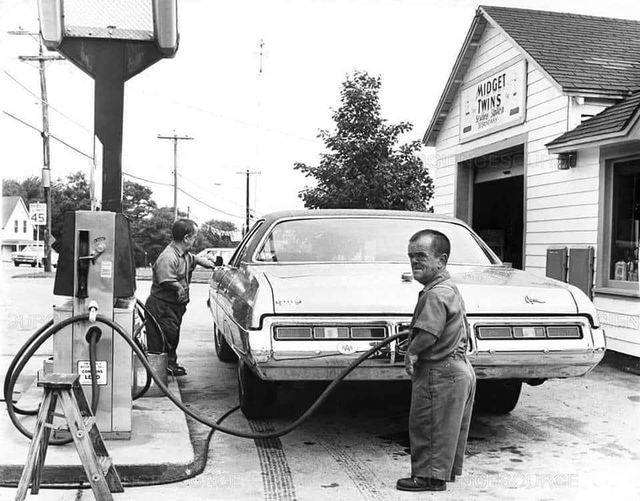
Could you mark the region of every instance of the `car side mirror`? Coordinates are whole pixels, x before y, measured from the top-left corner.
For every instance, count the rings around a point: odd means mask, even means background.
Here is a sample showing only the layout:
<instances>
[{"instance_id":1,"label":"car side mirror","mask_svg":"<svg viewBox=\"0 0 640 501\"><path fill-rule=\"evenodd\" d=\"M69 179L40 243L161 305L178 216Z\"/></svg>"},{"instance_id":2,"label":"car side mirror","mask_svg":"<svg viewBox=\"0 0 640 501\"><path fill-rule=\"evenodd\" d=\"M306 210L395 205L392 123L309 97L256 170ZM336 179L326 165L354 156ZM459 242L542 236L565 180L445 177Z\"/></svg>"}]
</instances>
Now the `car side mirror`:
<instances>
[{"instance_id":1,"label":"car side mirror","mask_svg":"<svg viewBox=\"0 0 640 501\"><path fill-rule=\"evenodd\" d=\"M215 259L215 266L220 267L218 266L223 266L223 260L222 256L218 255Z\"/></svg>"}]
</instances>

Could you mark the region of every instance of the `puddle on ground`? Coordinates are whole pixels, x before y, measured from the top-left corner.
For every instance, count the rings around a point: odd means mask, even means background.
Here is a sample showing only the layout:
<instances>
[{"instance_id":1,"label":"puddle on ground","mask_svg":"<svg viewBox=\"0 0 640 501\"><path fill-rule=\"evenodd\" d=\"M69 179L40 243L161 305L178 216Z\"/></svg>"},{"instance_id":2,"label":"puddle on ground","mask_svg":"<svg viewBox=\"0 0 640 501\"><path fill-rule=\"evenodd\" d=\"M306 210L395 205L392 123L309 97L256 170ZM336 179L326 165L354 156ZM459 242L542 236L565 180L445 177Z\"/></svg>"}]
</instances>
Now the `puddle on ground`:
<instances>
[{"instance_id":1,"label":"puddle on ground","mask_svg":"<svg viewBox=\"0 0 640 501\"><path fill-rule=\"evenodd\" d=\"M521 447L521 446L507 446L503 447L499 447L500 451L501 451L509 452L515 455L522 456L526 455L522 452Z\"/></svg>"},{"instance_id":2,"label":"puddle on ground","mask_svg":"<svg viewBox=\"0 0 640 501\"><path fill-rule=\"evenodd\" d=\"M410 446L409 439L409 435L407 430L402 431L385 435L381 435L377 437L382 440L389 443L394 443L404 448L408 448Z\"/></svg>"},{"instance_id":3,"label":"puddle on ground","mask_svg":"<svg viewBox=\"0 0 640 501\"><path fill-rule=\"evenodd\" d=\"M628 399L633 402L640 402L640 395L630 395L632 396L627 396Z\"/></svg>"}]
</instances>

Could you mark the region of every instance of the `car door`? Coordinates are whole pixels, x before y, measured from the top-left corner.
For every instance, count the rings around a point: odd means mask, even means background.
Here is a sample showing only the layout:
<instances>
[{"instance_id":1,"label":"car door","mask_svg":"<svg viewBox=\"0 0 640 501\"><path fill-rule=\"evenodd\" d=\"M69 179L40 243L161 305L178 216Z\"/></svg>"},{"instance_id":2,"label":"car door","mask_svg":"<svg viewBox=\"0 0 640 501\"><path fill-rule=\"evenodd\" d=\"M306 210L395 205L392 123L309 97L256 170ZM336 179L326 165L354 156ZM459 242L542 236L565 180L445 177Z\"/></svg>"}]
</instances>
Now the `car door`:
<instances>
[{"instance_id":1,"label":"car door","mask_svg":"<svg viewBox=\"0 0 640 501\"><path fill-rule=\"evenodd\" d=\"M241 274L245 272L246 268L240 265L247 257L246 253L250 242L264 222L263 220L259 220L241 242L228 264L224 268L224 272L220 279L216 294L216 300L218 311L217 321L222 332L226 337L228 341L239 347L243 346L239 330L236 323L233 319L234 305L238 288L230 286L242 279Z\"/></svg>"}]
</instances>

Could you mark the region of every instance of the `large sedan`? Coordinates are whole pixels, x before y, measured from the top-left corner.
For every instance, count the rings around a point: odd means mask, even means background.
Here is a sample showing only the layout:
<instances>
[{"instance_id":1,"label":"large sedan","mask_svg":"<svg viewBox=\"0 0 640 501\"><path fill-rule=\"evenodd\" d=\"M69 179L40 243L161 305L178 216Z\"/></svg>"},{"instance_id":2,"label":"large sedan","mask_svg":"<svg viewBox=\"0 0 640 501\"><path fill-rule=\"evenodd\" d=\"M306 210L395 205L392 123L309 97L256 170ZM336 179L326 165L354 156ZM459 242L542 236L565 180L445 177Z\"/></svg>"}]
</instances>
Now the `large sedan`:
<instances>
[{"instance_id":1,"label":"large sedan","mask_svg":"<svg viewBox=\"0 0 640 501\"><path fill-rule=\"evenodd\" d=\"M226 265L213 271L208 302L214 322L213 332L217 355L224 362L238 361L238 379L241 408L247 417L265 416L275 396L277 381L333 380L356 356L381 340L407 327L421 286L413 280L406 252L409 236L424 228L436 229L447 235L452 245L448 268L464 298L472 333L469 356L479 379L477 403L484 410L502 413L512 411L518 400L522 383L539 384L549 378L563 378L583 375L592 369L604 356L605 340L593 304L580 290L570 285L504 266L486 244L464 223L453 218L418 212L352 210L316 210L272 213L257 221ZM350 375L351 379L386 380L407 378L403 363L405 343L396 341L375 358L366 361Z\"/></svg>"}]
</instances>

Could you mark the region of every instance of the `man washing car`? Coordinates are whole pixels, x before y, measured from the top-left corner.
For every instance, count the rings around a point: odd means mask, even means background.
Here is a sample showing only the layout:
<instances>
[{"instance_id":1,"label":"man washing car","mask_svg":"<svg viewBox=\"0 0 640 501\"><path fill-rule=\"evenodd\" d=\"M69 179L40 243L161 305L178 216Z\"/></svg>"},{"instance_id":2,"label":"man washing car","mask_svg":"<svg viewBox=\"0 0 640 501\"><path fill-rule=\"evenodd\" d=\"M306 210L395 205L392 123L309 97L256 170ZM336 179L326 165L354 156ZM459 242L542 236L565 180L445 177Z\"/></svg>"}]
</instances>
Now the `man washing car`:
<instances>
[{"instance_id":1,"label":"man washing car","mask_svg":"<svg viewBox=\"0 0 640 501\"><path fill-rule=\"evenodd\" d=\"M409 432L411 451L411 477L397 480L397 489L409 491L440 491L446 489L446 481L454 481L456 475L461 475L475 392L476 380L474 371L466 356L468 339L466 318L463 300L446 269L450 248L450 241L443 233L432 230L422 230L412 236L409 243L408 252L414 278L425 286L419 295L410 326L409 343L405 359L405 369L412 379L412 396L409 420Z\"/></svg>"}]
</instances>

